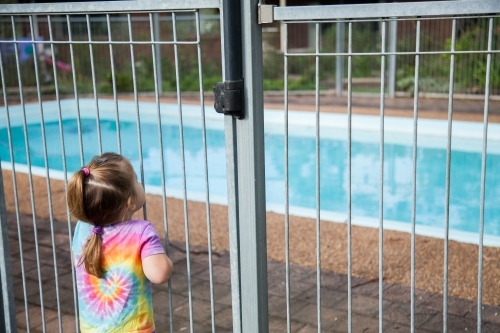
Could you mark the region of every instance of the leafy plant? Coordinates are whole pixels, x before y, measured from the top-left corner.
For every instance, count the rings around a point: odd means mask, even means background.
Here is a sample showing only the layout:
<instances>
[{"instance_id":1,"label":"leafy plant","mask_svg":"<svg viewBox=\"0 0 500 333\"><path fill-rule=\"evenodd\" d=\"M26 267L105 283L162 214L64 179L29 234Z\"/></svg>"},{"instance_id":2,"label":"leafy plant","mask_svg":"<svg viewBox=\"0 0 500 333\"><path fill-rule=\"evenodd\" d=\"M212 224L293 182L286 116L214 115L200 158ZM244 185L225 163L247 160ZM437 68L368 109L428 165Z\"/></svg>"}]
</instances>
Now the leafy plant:
<instances>
[{"instance_id":1,"label":"leafy plant","mask_svg":"<svg viewBox=\"0 0 500 333\"><path fill-rule=\"evenodd\" d=\"M487 54L478 54L473 57L469 55L464 56L460 55L455 57L456 79L457 84L463 88L468 88L474 92L484 92L486 84L487 58ZM486 39L488 27L477 22L476 24L470 27L470 29L463 33L456 39L455 50L460 51L486 49L487 40ZM490 85L493 89L500 90L500 57L494 53L491 57L492 61L490 71ZM492 49L497 51L500 46L500 29L497 28L494 32L492 37ZM447 39L446 44L447 48L451 49L451 39ZM496 18L493 26L499 27L500 19ZM449 60L450 56L445 54L444 58ZM471 79L473 83L471 86Z\"/></svg>"},{"instance_id":2,"label":"leafy plant","mask_svg":"<svg viewBox=\"0 0 500 333\"><path fill-rule=\"evenodd\" d=\"M484 93L486 84L487 62L487 56L484 52L474 54L456 54L454 61L454 78L455 90L470 93ZM421 56L421 65L419 69L419 91L448 92L450 61L451 56L448 53L440 56ZM477 51L486 49L487 37L487 25L481 23L482 21L477 21L473 20L466 26L456 39L455 46L455 51ZM410 56L410 61L404 61L405 65L397 71L397 84L399 88L413 95L414 89L414 79L415 73L414 56ZM500 93L500 56L494 52L491 56L490 81L490 87L493 93ZM492 49L497 50L500 45L500 28L493 33L492 44ZM440 49L451 50L451 38L448 38ZM423 40L422 45L432 45L432 42ZM498 26L500 20L497 18L494 26Z\"/></svg>"}]
</instances>

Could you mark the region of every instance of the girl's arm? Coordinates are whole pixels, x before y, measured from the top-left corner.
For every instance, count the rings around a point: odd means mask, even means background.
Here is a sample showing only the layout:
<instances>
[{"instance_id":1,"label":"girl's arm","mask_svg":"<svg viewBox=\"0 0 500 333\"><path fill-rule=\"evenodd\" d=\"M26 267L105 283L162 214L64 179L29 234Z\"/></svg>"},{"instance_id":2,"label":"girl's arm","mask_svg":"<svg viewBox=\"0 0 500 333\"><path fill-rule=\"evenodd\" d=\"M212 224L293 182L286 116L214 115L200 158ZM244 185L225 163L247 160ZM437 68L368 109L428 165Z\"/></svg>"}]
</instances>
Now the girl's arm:
<instances>
[{"instance_id":1,"label":"girl's arm","mask_svg":"<svg viewBox=\"0 0 500 333\"><path fill-rule=\"evenodd\" d=\"M172 273L173 267L172 261L168 257L165 253L159 253L161 254L156 254L143 258L142 261L143 270L147 278L153 283L158 284L165 283L170 277Z\"/></svg>"}]
</instances>

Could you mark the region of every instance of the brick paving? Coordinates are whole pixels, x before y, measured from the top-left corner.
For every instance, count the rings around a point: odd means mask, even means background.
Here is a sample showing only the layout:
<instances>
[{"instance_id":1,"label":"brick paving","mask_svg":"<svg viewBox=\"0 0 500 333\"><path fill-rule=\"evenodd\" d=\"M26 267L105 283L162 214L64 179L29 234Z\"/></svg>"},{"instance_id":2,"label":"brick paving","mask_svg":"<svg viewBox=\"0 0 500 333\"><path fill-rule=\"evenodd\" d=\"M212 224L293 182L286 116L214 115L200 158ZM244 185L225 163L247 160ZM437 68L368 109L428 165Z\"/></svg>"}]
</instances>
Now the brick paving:
<instances>
[{"instance_id":1,"label":"brick paving","mask_svg":"<svg viewBox=\"0 0 500 333\"><path fill-rule=\"evenodd\" d=\"M75 306L70 258L68 226L67 222L53 222L54 234L52 238L50 222L46 219L36 219L37 243L35 239L32 216L21 215L19 226L21 233L25 281L24 287L22 281L21 262L17 220L15 214L8 214L9 235L17 318L18 332L25 333L28 325L31 332L42 332L45 324L45 332L58 332L61 324L63 332L76 332ZM170 281L171 294L169 290L169 284L155 285L153 298L157 332L169 332L171 322L175 332L190 332L190 309L186 254L182 249L184 244L172 243L170 257L174 263L174 273ZM316 270L291 264L290 315L291 331L300 333L317 332L317 305ZM346 275L325 271L321 275L322 284L321 293L322 332L348 332L348 283ZM196 247L190 256L191 288L194 332L212 332L212 319L209 266L206 249ZM352 277L352 332L379 332L379 317L378 281ZM215 332L232 332L231 288L230 283L230 261L228 252L218 251L213 254L213 265ZM410 332L410 321L411 315L409 287L384 283L383 332ZM270 332L287 332L287 311L285 289L285 263L269 260L268 265L269 299L269 322ZM443 312L442 296L416 289L415 298L415 332L442 332ZM475 332L477 328L477 303L470 300L450 297L448 303L448 332ZM484 305L482 312L482 332L500 332L500 306ZM43 295L43 315L41 303L40 289ZM29 312L29 322L27 325L26 304ZM57 274L54 265L54 247L55 253ZM170 312L170 298L173 304ZM40 265L37 264L37 252Z\"/></svg>"}]
</instances>

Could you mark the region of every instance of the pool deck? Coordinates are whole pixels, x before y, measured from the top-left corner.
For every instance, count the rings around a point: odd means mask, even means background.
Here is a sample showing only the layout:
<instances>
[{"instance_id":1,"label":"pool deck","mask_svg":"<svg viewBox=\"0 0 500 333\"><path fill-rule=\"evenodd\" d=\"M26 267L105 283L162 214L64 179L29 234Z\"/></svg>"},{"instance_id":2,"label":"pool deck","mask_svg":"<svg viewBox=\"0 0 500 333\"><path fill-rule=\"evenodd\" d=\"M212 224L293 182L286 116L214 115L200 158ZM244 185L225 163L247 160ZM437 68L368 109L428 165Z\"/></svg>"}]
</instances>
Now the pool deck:
<instances>
[{"instance_id":1,"label":"pool deck","mask_svg":"<svg viewBox=\"0 0 500 333\"><path fill-rule=\"evenodd\" d=\"M33 217L21 214L19 226L21 230L26 294L31 332L50 332L57 332L59 328L55 274L58 278L59 300L63 332L76 332L75 309L69 246L69 239L67 222L54 221L55 255L57 259L57 274L54 267L54 254L50 220L37 218L37 243L33 231ZM184 244L172 242L170 256L174 263L174 272L171 280L172 318L170 314L168 284L155 285L153 298L157 332L168 332L171 321L175 332L190 332L187 263ZM317 303L316 270L291 264L290 269L291 286L290 295L291 331L303 333L317 332ZM348 332L348 292L346 275L324 271L321 277L322 330L329 332ZM208 254L205 248L192 247L190 257L193 322L195 332L212 332L210 297L210 280ZM352 278L352 332L378 332L379 328L379 286L378 279ZM232 332L232 319L229 252L225 251L216 251L212 254L215 325L216 332ZM384 282L383 324L384 332L410 332L410 288ZM284 263L272 260L268 260L269 309L270 332L286 332L287 322ZM443 296L415 289L415 332L443 332ZM16 305L18 333L28 332L23 288L16 214L8 213L10 249L12 260L14 290ZM448 332L475 332L477 323L477 302L457 297L448 297ZM483 305L482 314L482 332L500 332L500 306ZM42 289L45 323L42 322L40 284Z\"/></svg>"},{"instance_id":2,"label":"pool deck","mask_svg":"<svg viewBox=\"0 0 500 333\"><path fill-rule=\"evenodd\" d=\"M456 96L453 102L453 120L475 121L484 122L484 96ZM437 97L419 97L418 102L418 118L448 119L448 98L442 98L446 95L441 95ZM380 96L376 94L365 94L353 93L351 102L353 114L380 115ZM404 97L384 98L385 116L408 117L414 118L414 97ZM348 108L347 93L342 96L335 96L333 92L322 92L318 98L320 112L347 113ZM288 96L288 109L300 111L316 111L316 95L311 92L290 92ZM282 92L264 92L264 99L265 109L284 110L284 97ZM488 101L488 122L500 122L500 98L496 96ZM182 101L186 103L199 103L199 93L183 93ZM161 101L177 103L176 96L165 92L161 97ZM213 94L206 91L204 99L206 105L213 105ZM155 97L151 95L144 95L139 99L144 100L155 101ZM127 98L133 100L133 95Z\"/></svg>"},{"instance_id":3,"label":"pool deck","mask_svg":"<svg viewBox=\"0 0 500 333\"><path fill-rule=\"evenodd\" d=\"M459 120L484 122L484 95L455 95L453 102L453 120ZM448 96L442 94L422 94L418 100L418 118L447 119L449 106ZM351 102L353 114L380 115L380 95L367 93L353 93ZM394 98L384 97L385 116L414 117L414 97L405 96L398 96ZM336 96L333 91L322 91L319 97L319 108L321 112L347 113L347 91L342 96ZM288 110L311 111L316 111L316 97L314 92L288 92ZM282 92L264 92L264 103L266 109L284 110L284 97ZM500 96L491 96L488 102L488 122L500 123ZM200 97L199 92L182 92L182 103L199 103ZM176 93L162 93L159 98L163 102L177 103ZM205 105L209 106L213 105L214 99L213 93L205 90L204 99ZM141 93L138 98L142 101L149 101L154 102L156 99L153 93ZM26 95L24 99L25 103L39 102L34 92ZM8 98L11 105L19 104L19 95L13 92ZM133 94L118 94L118 100L134 100ZM44 95L43 100L56 100L54 95ZM74 99L74 95L62 95L60 99ZM99 98L113 99L113 95L106 95L100 94ZM78 98L94 98L94 96L82 94ZM0 104L3 107L3 98Z\"/></svg>"}]
</instances>

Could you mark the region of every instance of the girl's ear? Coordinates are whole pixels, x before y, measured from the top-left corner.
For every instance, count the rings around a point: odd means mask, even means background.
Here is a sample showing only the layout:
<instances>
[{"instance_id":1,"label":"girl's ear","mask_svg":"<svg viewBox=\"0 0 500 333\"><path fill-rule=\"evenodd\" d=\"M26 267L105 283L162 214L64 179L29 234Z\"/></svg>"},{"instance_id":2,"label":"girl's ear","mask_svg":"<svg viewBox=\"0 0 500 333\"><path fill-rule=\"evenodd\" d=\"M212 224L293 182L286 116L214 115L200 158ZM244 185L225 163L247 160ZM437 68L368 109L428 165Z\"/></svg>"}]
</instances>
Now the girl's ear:
<instances>
[{"instance_id":1,"label":"girl's ear","mask_svg":"<svg viewBox=\"0 0 500 333\"><path fill-rule=\"evenodd\" d=\"M136 205L134 201L135 201L133 197L129 197L127 201L127 210L132 211L136 212L135 211L136 209Z\"/></svg>"}]
</instances>

